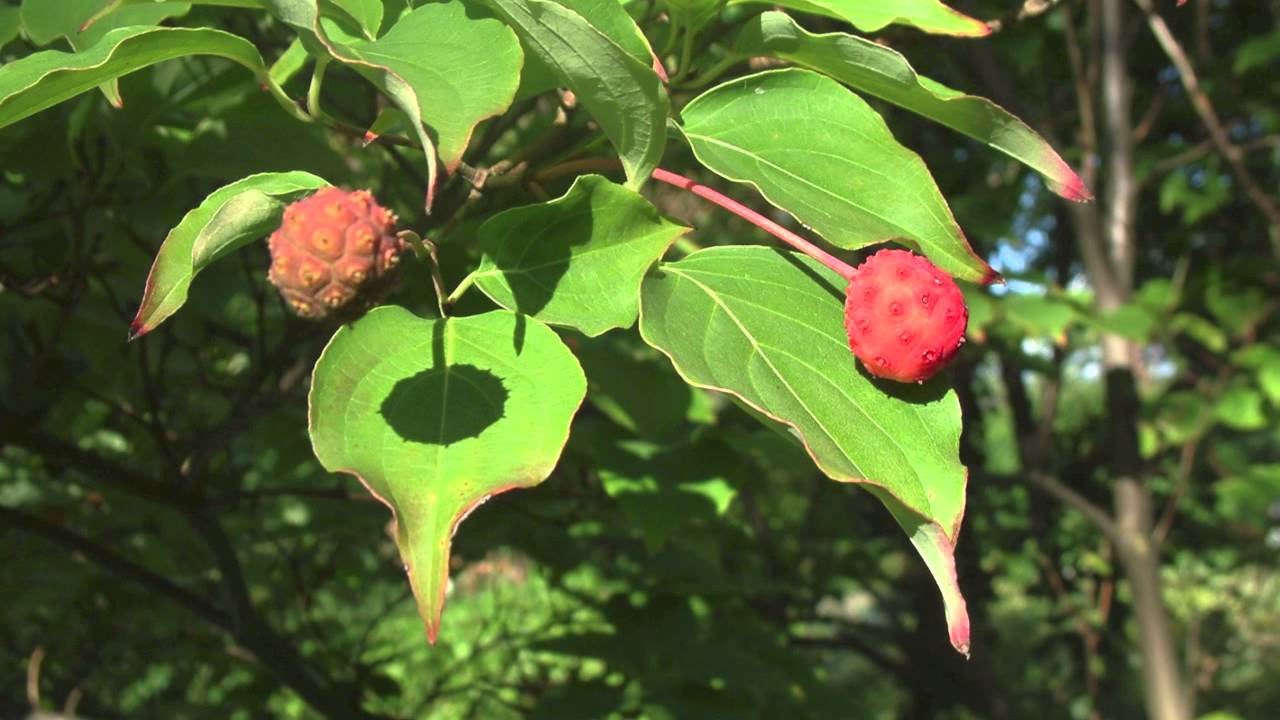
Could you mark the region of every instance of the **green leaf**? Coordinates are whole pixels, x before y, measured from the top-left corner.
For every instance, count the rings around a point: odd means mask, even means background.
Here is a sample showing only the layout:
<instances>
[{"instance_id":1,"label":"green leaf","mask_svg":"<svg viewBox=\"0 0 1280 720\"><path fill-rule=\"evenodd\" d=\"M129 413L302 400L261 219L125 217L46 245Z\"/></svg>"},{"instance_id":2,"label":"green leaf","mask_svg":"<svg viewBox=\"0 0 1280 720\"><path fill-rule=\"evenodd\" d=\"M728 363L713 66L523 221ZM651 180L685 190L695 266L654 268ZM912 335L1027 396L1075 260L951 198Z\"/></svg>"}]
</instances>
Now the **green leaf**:
<instances>
[{"instance_id":1,"label":"green leaf","mask_svg":"<svg viewBox=\"0 0 1280 720\"><path fill-rule=\"evenodd\" d=\"M1259 463L1250 467L1240 474L1223 479L1213 485L1214 492L1217 497L1217 511L1233 521L1245 523L1260 529L1265 529L1275 523L1270 510L1280 498L1280 464Z\"/></svg>"},{"instance_id":2,"label":"green leaf","mask_svg":"<svg viewBox=\"0 0 1280 720\"><path fill-rule=\"evenodd\" d=\"M500 305L553 324L569 326L595 337L611 329L630 326L636 319L640 283L646 270L678 236L689 229L663 218L655 208L635 192L595 175L580 176L565 195L546 203L512 209L491 217L478 231L484 257L476 273L476 283L482 291Z\"/></svg>"},{"instance_id":3,"label":"green leaf","mask_svg":"<svg viewBox=\"0 0 1280 720\"><path fill-rule=\"evenodd\" d=\"M1280 363L1274 363L1265 366L1259 369L1257 375L1258 384L1266 396L1273 407L1280 408Z\"/></svg>"},{"instance_id":4,"label":"green leaf","mask_svg":"<svg viewBox=\"0 0 1280 720\"><path fill-rule=\"evenodd\" d=\"M580 15L593 27L611 39L636 60L647 65L651 63L653 54L649 42L632 17L618 0L557 0L558 4L568 8Z\"/></svg>"},{"instance_id":5,"label":"green leaf","mask_svg":"<svg viewBox=\"0 0 1280 720\"><path fill-rule=\"evenodd\" d=\"M640 330L646 341L671 357L678 372L691 384L732 394L757 411L794 428L821 471L836 481L862 483L882 500L910 536L942 590L953 644L962 652L968 651L968 621L964 601L955 580L953 552L964 510L967 471L957 458L961 419L957 397L937 379L919 387L876 381L858 369L848 347L843 322L843 278L807 257L762 247L728 246L699 251L678 262L662 264L647 277L642 288Z\"/></svg>"},{"instance_id":6,"label":"green leaf","mask_svg":"<svg viewBox=\"0 0 1280 720\"><path fill-rule=\"evenodd\" d=\"M184 15L190 10L190 3L182 2L153 2L145 4L123 7L108 14L100 12L96 17L100 18L81 30L83 23L75 25L66 36L74 51L82 51L97 43L108 32L114 29L130 26L156 26L170 18ZM119 77L100 85L100 89L114 107L123 108L124 102L119 90Z\"/></svg>"},{"instance_id":7,"label":"green leaf","mask_svg":"<svg viewBox=\"0 0 1280 720\"><path fill-rule=\"evenodd\" d=\"M1271 305L1260 288L1241 284L1223 271L1221 267L1211 267L1209 283L1205 291L1205 300L1210 312L1218 323L1235 337L1247 337L1253 333L1254 329L1271 311Z\"/></svg>"},{"instance_id":8,"label":"green leaf","mask_svg":"<svg viewBox=\"0 0 1280 720\"><path fill-rule=\"evenodd\" d=\"M1176 313L1167 326L1170 331L1176 333L1184 333L1215 353L1220 354L1226 352L1228 345L1228 338L1221 328L1203 317L1187 312Z\"/></svg>"},{"instance_id":9,"label":"green leaf","mask_svg":"<svg viewBox=\"0 0 1280 720\"><path fill-rule=\"evenodd\" d=\"M892 49L863 38L843 33L811 34L786 15L778 12L766 12L746 23L735 42L734 51L744 57L770 55L813 69L863 92L904 108L959 132L1008 155L1040 173L1052 191L1071 200L1084 201L1092 197L1082 180L1043 138L1019 119L987 99L964 94L917 74L905 57Z\"/></svg>"},{"instance_id":10,"label":"green leaf","mask_svg":"<svg viewBox=\"0 0 1280 720\"><path fill-rule=\"evenodd\" d=\"M450 172L456 169L476 125L484 119L499 115L509 107L519 84L523 55L515 33L499 20L485 17L472 17L464 3L456 1L427 4L400 18L383 37L372 43L354 42L346 47L351 56L391 71L408 83L417 99L422 119L435 133L435 141L441 161Z\"/></svg>"},{"instance_id":11,"label":"green leaf","mask_svg":"<svg viewBox=\"0 0 1280 720\"><path fill-rule=\"evenodd\" d=\"M140 307L130 327L131 337L137 337L151 331L185 304L191 282L196 274L213 262L233 250L263 238L279 225L285 205L303 195L330 185L326 180L304 172L255 174L214 191L196 208L188 212L162 243L149 273Z\"/></svg>"},{"instance_id":12,"label":"green leaf","mask_svg":"<svg viewBox=\"0 0 1280 720\"><path fill-rule=\"evenodd\" d=\"M1103 315L1090 315L1086 316L1095 325L1105 332L1116 334L1135 341L1147 341L1156 328L1157 318L1150 310L1142 306L1130 303L1117 308Z\"/></svg>"},{"instance_id":13,"label":"green leaf","mask_svg":"<svg viewBox=\"0 0 1280 720\"><path fill-rule=\"evenodd\" d=\"M22 0L20 9L21 23L27 37L37 46L45 46L60 38L75 35L79 30L81 25L103 7L104 0Z\"/></svg>"},{"instance_id":14,"label":"green leaf","mask_svg":"<svg viewBox=\"0 0 1280 720\"><path fill-rule=\"evenodd\" d=\"M789 69L762 73L733 80L700 95L684 109L682 130L700 161L719 175L757 187L766 198L841 248L857 248L892 239L912 244L943 269L961 279L990 283L998 275L971 249L921 158L896 142L880 116L858 96L831 79L806 70Z\"/></svg>"},{"instance_id":15,"label":"green leaf","mask_svg":"<svg viewBox=\"0 0 1280 720\"><path fill-rule=\"evenodd\" d=\"M123 7L102 17L83 29L78 24L73 32L67 36L73 48L78 51L91 47L110 31L121 27L134 26L155 26L168 19L185 15L189 12L191 3L187 2L152 2L135 6Z\"/></svg>"},{"instance_id":16,"label":"green leaf","mask_svg":"<svg viewBox=\"0 0 1280 720\"><path fill-rule=\"evenodd\" d=\"M1232 70L1237 75L1242 75L1255 68L1266 66L1280 56L1280 30L1275 30L1267 34L1253 37L1240 43L1236 50Z\"/></svg>"},{"instance_id":17,"label":"green leaf","mask_svg":"<svg viewBox=\"0 0 1280 720\"><path fill-rule=\"evenodd\" d=\"M692 31L696 31L717 17L726 4L725 0L663 0L674 25Z\"/></svg>"},{"instance_id":18,"label":"green leaf","mask_svg":"<svg viewBox=\"0 0 1280 720\"><path fill-rule=\"evenodd\" d=\"M382 24L384 8L382 0L329 0L344 12L359 25L363 33L371 40L377 37L378 31Z\"/></svg>"},{"instance_id":19,"label":"green leaf","mask_svg":"<svg viewBox=\"0 0 1280 720\"><path fill-rule=\"evenodd\" d=\"M295 38L286 49L271 65L269 71L272 80L276 83L282 85L302 71L305 66L310 62L311 58L300 38Z\"/></svg>"},{"instance_id":20,"label":"green leaf","mask_svg":"<svg viewBox=\"0 0 1280 720\"><path fill-rule=\"evenodd\" d=\"M0 7L0 48L2 48L17 37L21 24L20 7Z\"/></svg>"},{"instance_id":21,"label":"green leaf","mask_svg":"<svg viewBox=\"0 0 1280 720\"><path fill-rule=\"evenodd\" d=\"M303 117L296 107L270 79L262 58L251 43L235 35L213 29L126 27L112 30L88 50L72 54L54 50L38 52L0 67L0 127L6 126L111 80L156 63L190 55L212 55L226 58L248 68L272 93L281 106L296 116Z\"/></svg>"},{"instance_id":22,"label":"green leaf","mask_svg":"<svg viewBox=\"0 0 1280 720\"><path fill-rule=\"evenodd\" d=\"M321 25L321 17L316 0L262 0L276 16L296 29L310 46L318 45L333 58L355 69L390 98L395 105L411 119L412 128L424 152L427 166L427 185L424 201L425 209L430 213L434 200L438 168L436 148L425 127L417 92L408 81L390 68L358 57L352 49L341 43L330 39Z\"/></svg>"},{"instance_id":23,"label":"green leaf","mask_svg":"<svg viewBox=\"0 0 1280 720\"><path fill-rule=\"evenodd\" d=\"M451 540L462 519L484 501L503 491L540 484L554 468L568 437L570 423L585 394L585 378L571 352L545 324L504 311L444 320L422 319L397 306L383 306L337 332L316 364L310 394L310 435L317 458L328 471L353 473L394 514L396 539L430 642L436 641L445 598Z\"/></svg>"},{"instance_id":24,"label":"green leaf","mask_svg":"<svg viewBox=\"0 0 1280 720\"><path fill-rule=\"evenodd\" d=\"M583 106L593 116L620 156L631 188L638 188L648 177L660 159L666 142L666 119L670 105L661 81L648 63L636 58L580 14L559 4L545 0L486 0L518 33L528 54L552 69L561 82L573 91Z\"/></svg>"},{"instance_id":25,"label":"green leaf","mask_svg":"<svg viewBox=\"0 0 1280 720\"><path fill-rule=\"evenodd\" d=\"M1253 389L1241 386L1231 387L1219 400L1215 408L1215 413L1219 422L1239 430L1256 430L1265 427L1267 423L1262 397L1260 393Z\"/></svg>"},{"instance_id":26,"label":"green leaf","mask_svg":"<svg viewBox=\"0 0 1280 720\"><path fill-rule=\"evenodd\" d=\"M1171 445L1182 445L1203 434L1210 424L1205 400L1197 393L1186 391L1174 391L1160 398L1160 406L1154 424L1167 444Z\"/></svg>"},{"instance_id":27,"label":"green leaf","mask_svg":"<svg viewBox=\"0 0 1280 720\"><path fill-rule=\"evenodd\" d=\"M643 65L651 66L654 56L648 41L624 7L616 0L557 0L559 4L580 15L593 27L606 36ZM522 84L518 97L527 98L555 88L560 83L556 70L551 67L534 51L527 51Z\"/></svg>"},{"instance_id":28,"label":"green leaf","mask_svg":"<svg viewBox=\"0 0 1280 720\"><path fill-rule=\"evenodd\" d=\"M990 34L990 29L984 22L960 13L936 0L783 0L769 4L847 21L865 32L876 32L891 24L908 24L930 33L968 37L982 37ZM734 4L758 2L763 0L733 0Z\"/></svg>"}]
</instances>

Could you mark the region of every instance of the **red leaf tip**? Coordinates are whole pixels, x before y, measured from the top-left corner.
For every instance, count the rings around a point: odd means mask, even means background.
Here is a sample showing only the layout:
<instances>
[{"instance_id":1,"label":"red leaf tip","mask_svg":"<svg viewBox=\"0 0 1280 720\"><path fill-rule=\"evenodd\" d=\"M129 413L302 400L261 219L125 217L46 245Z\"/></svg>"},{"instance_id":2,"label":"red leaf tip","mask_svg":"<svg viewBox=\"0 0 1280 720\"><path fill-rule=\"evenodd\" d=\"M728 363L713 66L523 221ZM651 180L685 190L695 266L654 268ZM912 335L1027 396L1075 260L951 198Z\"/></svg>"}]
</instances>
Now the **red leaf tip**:
<instances>
[{"instance_id":1,"label":"red leaf tip","mask_svg":"<svg viewBox=\"0 0 1280 720\"><path fill-rule=\"evenodd\" d=\"M1061 195L1066 199L1076 202L1089 202L1093 200L1094 196L1078 175L1072 173L1069 179L1065 182L1061 188Z\"/></svg>"},{"instance_id":2,"label":"red leaf tip","mask_svg":"<svg viewBox=\"0 0 1280 720\"><path fill-rule=\"evenodd\" d=\"M953 618L949 618L949 639L954 649L963 655L966 659L970 659L970 626L967 612L963 612L959 617Z\"/></svg>"},{"instance_id":3,"label":"red leaf tip","mask_svg":"<svg viewBox=\"0 0 1280 720\"><path fill-rule=\"evenodd\" d=\"M1071 166L1059 157L1054 157L1055 163L1058 167L1058 172L1054 175L1046 175L1049 179L1051 189L1065 199L1075 202L1089 202L1095 198L1082 179Z\"/></svg>"}]
</instances>

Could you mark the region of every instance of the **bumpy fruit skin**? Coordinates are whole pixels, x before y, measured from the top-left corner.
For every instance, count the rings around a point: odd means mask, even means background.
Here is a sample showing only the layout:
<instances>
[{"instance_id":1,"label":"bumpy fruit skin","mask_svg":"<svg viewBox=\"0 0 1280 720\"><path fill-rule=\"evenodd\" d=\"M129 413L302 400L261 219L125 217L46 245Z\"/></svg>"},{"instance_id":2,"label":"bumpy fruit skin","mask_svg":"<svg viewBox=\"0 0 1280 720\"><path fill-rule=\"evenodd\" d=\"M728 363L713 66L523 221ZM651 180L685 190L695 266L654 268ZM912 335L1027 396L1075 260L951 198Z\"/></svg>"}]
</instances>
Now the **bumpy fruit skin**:
<instances>
[{"instance_id":1,"label":"bumpy fruit skin","mask_svg":"<svg viewBox=\"0 0 1280 720\"><path fill-rule=\"evenodd\" d=\"M388 272L397 265L405 244L394 233L396 215L379 205L368 191L348 191L333 187L323 189L285 208L281 227L272 234L268 241L272 262L268 278L280 291L290 308L300 316L312 319L339 317L360 309L385 289Z\"/></svg>"},{"instance_id":2,"label":"bumpy fruit skin","mask_svg":"<svg viewBox=\"0 0 1280 720\"><path fill-rule=\"evenodd\" d=\"M962 293L950 277L924 258L904 250L880 250L856 268L846 290L845 323L851 349L870 374L901 382L921 382L933 376L949 362L964 342L968 313Z\"/></svg>"}]
</instances>

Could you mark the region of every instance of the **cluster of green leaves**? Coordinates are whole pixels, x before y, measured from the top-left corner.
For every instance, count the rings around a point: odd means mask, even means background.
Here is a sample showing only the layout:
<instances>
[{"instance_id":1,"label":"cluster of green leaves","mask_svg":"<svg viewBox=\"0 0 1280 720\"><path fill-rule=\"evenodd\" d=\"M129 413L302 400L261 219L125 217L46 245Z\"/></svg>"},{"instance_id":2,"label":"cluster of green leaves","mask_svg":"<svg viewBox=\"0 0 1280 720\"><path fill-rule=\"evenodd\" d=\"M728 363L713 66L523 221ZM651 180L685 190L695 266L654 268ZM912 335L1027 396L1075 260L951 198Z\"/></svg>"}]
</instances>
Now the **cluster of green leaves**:
<instances>
[{"instance_id":1,"label":"cluster of green leaves","mask_svg":"<svg viewBox=\"0 0 1280 720\"><path fill-rule=\"evenodd\" d=\"M921 158L896 142L882 118L854 89L896 104L989 144L1043 173L1052 188L1075 200L1088 197L1082 183L1038 135L996 105L918 76L901 55L853 34L811 35L784 13L768 12L746 19L722 64L764 54L802 66L751 74L718 85L683 103L675 119L661 60L627 8L612 1L456 0L388 11L382 0L267 0L231 4L262 11L297 33L294 42L269 69L253 42L222 29L157 25L190 9L187 4L119 0L103 7L87 2L69 14L44 1L23 4L22 27L36 41L68 37L76 53L43 50L0 68L0 127L98 87L118 106L120 76L162 61L205 54L238 62L296 121L337 129L358 127L320 107L330 66L350 68L387 98L368 135L400 129L417 142L426 166L424 210L433 210L439 170L456 175L476 126L507 111L516 99L566 87L612 146L627 178L625 187L595 175L580 176L561 198L495 213L474 230L481 263L465 278L505 310L480 315L416 320L404 311L380 310L337 332L315 369L310 398L310 431L317 456L327 469L355 474L393 513L406 570L433 643L444 604L450 541L461 519L494 493L540 483L554 468L587 385L580 366L548 324L594 336L640 322L643 340L666 354L689 384L729 393L772 421L790 426L826 476L864 484L884 502L916 546L942 589L954 646L968 652L968 621L952 558L964 508L965 470L958 460L959 405L938 381L920 390L884 387L856 370L844 346L839 276L786 254L753 247L711 249L647 271L686 228L665 219L637 192L663 157L670 122L706 169L747 184L838 248L855 249L892 239L908 244L959 278L987 283L996 275L971 249ZM131 330L137 336L150 331L184 304L192 278L210 264L268 232L288 202L329 182L298 170L250 176L220 188L183 219L162 245ZM877 3L795 4L795 9L842 18L869 30L897 21L944 34L984 34L985 25L929 0L885 13ZM699 71L688 49L719 3L673 7L670 41L684 41L677 81ZM305 109L293 101L283 84L310 63L314 69Z\"/></svg>"},{"instance_id":2,"label":"cluster of green leaves","mask_svg":"<svg viewBox=\"0 0 1280 720\"><path fill-rule=\"evenodd\" d=\"M1077 632L1124 628L1092 603L1115 587L1111 557L1076 514L1043 511L1042 499L1015 480L1027 468L1017 400L1060 392L1052 440L1061 468L1087 494L1106 494L1096 462L1100 390L1092 350L1101 332L1119 332L1160 353L1143 412L1144 449L1163 498L1183 497L1190 537L1173 539L1172 605L1179 620L1222 628L1223 707L1267 708L1266 672L1277 656L1247 639L1273 634L1274 575L1263 572L1276 492L1277 355L1270 295L1257 267L1183 260L1218 240L1183 237L1236 206L1215 160L1170 172L1150 209L1177 244L1147 260L1136 302L1102 318L1056 260L1064 219L1008 291L970 287L971 341L954 374L920 387L892 387L862 374L845 348L840 276L804 257L759 246L760 237L731 217L711 215L649 180L660 161L754 203L769 202L843 252L894 239L967 281L991 279L985 259L1022 239L1015 225L1054 212L1026 165L1059 197L1086 198L1082 182L1031 128L995 104L918 74L894 45L956 87L979 84L919 31L978 37L987 27L936 2L784 1L788 14L738 2L570 0L207 0L30 0L0 11L0 153L6 165L0 219L19 251L0 264L8 368L5 416L34 429L0 455L0 503L38 519L53 542L70 531L234 609L234 577L209 530L188 528L192 502L234 537L248 599L307 662L303 676L330 677L374 714L446 717L710 716L825 717L860 715L1024 715L1055 702L1087 717L1086 679L1115 670L1109 716L1136 712L1122 642L1076 662ZM0 586L36 586L16 606L4 660L16 677L34 646L47 644L46 678L64 693L82 682L105 714L258 714L356 716L329 695L315 695L251 640L265 625L232 626L227 640L179 615L141 611L157 596L15 551ZM266 294L264 237L287 203L328 184L369 188L435 245L455 296L442 317L426 263L408 263L392 303L337 331L292 320ZM927 575L891 530L904 528L943 591L953 644L968 645L962 582L974 600L976 642L1002 651L931 674L913 671L913 659L936 653L944 631ZM1051 63L1029 61L1061 39L1060 23L996 38L1003 63L1035 89ZM153 473L183 492L171 506L99 486L118 471ZM1241 82L1259 83L1273 43L1261 35L1234 57ZM383 508L317 468L353 473L396 514L388 535ZM1178 462L1188 446L1216 449L1186 480ZM818 475L869 488L892 512L881 510ZM1138 158L1148 168L1186 150L1172 141ZM970 512L967 559L952 557L967 504ZM450 629L429 649L420 625L435 639L446 597ZM1045 563L1069 575L1057 592ZM126 325L142 338L122 351Z\"/></svg>"}]
</instances>

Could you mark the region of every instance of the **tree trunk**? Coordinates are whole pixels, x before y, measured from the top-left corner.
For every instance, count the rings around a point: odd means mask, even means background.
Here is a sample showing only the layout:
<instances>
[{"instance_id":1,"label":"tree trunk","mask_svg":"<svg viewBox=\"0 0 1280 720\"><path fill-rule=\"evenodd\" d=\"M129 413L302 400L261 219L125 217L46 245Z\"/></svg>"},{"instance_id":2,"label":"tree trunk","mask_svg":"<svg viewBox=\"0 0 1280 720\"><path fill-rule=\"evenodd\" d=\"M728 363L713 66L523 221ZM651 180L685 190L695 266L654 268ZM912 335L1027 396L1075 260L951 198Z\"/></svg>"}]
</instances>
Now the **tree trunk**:
<instances>
[{"instance_id":1,"label":"tree trunk","mask_svg":"<svg viewBox=\"0 0 1280 720\"><path fill-rule=\"evenodd\" d=\"M1140 408L1133 369L1139 359L1136 345L1119 335L1103 336L1103 358L1106 371L1107 438L1110 470L1113 478L1114 513L1120 536L1117 549L1123 572L1130 588L1141 656L1144 695L1149 716L1157 720L1190 720L1179 662L1162 594L1159 554L1151 540L1152 512L1149 492L1143 482L1137 423ZM1102 51L1102 111L1106 137L1106 202L1101 241L1105 248L1089 247L1086 258L1092 253L1095 263L1086 262L1101 312L1106 313L1130 301L1134 282L1136 187L1134 176L1130 89L1126 58L1125 0L1101 0Z\"/></svg>"}]
</instances>

